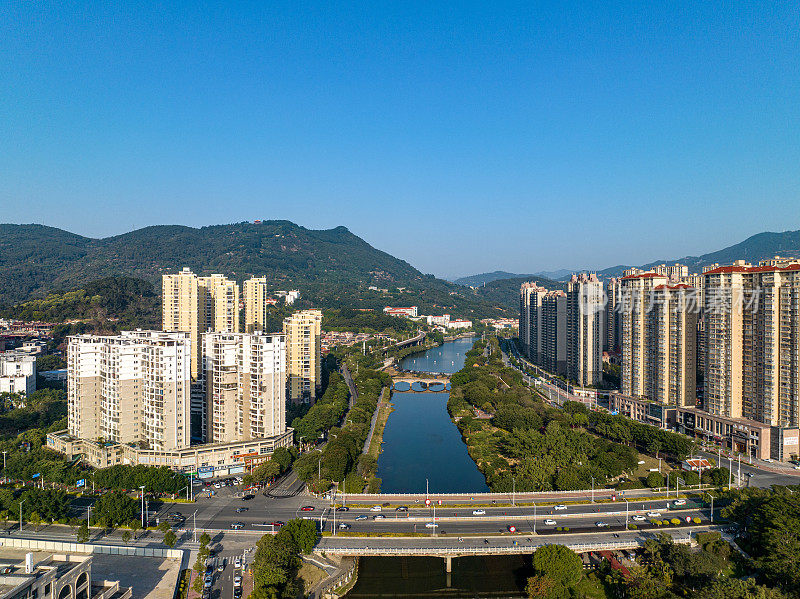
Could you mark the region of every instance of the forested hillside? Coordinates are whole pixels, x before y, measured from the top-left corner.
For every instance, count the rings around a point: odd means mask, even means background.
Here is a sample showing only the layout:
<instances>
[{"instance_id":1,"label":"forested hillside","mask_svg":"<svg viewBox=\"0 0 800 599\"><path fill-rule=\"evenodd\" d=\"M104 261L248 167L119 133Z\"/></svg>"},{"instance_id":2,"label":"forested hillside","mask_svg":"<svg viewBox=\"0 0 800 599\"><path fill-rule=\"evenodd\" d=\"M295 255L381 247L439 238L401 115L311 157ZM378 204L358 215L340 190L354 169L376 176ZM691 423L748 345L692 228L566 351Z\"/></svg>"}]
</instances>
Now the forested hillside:
<instances>
[{"instance_id":1,"label":"forested hillside","mask_svg":"<svg viewBox=\"0 0 800 599\"><path fill-rule=\"evenodd\" d=\"M221 273L240 282L252 276L265 276L277 289L298 288L313 305L321 307L350 307L378 309L391 304L418 304L421 312L439 314L447 311L459 316L477 318L503 314L500 310L463 287L421 273L406 262L376 249L343 227L326 230L310 230L287 221L265 221L259 224L242 223L194 228L182 226L155 226L104 239L91 239L54 228L37 225L0 225L0 305L9 305L34 298L43 298L59 289L74 290L103 277L135 276L159 287L161 275L188 267L198 274ZM371 285L388 292L368 290Z\"/></svg>"}]
</instances>

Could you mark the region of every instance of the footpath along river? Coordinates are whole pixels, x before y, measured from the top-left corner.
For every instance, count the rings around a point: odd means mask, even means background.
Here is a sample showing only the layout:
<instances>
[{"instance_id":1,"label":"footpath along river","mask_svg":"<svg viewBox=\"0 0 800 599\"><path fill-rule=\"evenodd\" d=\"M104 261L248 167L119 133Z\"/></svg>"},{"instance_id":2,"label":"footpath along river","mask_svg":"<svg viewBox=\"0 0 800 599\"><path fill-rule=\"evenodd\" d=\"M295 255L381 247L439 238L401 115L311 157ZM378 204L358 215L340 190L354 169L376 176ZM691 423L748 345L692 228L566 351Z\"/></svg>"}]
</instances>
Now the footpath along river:
<instances>
[{"instance_id":1,"label":"footpath along river","mask_svg":"<svg viewBox=\"0 0 800 599\"><path fill-rule=\"evenodd\" d=\"M389 418L383 437L383 451L379 457L377 475L382 480L381 491L387 493L407 492L425 493L427 479L429 492L487 492L488 488L484 478L471 458L457 428L451 420L447 410L448 392L435 393L393 392L392 399L395 409ZM405 358L401 363L402 368L419 371L442 373L454 373L463 367L466 352L473 346L474 337L447 342L439 347Z\"/></svg>"}]
</instances>

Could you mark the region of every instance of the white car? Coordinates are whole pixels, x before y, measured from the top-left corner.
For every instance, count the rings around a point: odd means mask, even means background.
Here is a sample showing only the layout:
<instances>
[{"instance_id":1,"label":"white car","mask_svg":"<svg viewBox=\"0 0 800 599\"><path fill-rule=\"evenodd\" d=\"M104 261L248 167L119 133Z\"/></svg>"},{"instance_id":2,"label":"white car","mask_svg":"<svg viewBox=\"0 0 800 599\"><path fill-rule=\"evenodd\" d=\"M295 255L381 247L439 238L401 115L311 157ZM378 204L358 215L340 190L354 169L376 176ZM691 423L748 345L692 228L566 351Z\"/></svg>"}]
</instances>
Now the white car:
<instances>
[{"instance_id":1,"label":"white car","mask_svg":"<svg viewBox=\"0 0 800 599\"><path fill-rule=\"evenodd\" d=\"M608 523L601 521L597 521L596 523L595 521L595 526L599 528L608 527L609 525Z\"/></svg>"},{"instance_id":2,"label":"white car","mask_svg":"<svg viewBox=\"0 0 800 599\"><path fill-rule=\"evenodd\" d=\"M566 510L567 508L567 506L563 504L561 504L554 506L554 509L557 510Z\"/></svg>"},{"instance_id":3,"label":"white car","mask_svg":"<svg viewBox=\"0 0 800 599\"><path fill-rule=\"evenodd\" d=\"M234 567L238 569L239 568L241 568L241 559L240 557L236 557L234 563Z\"/></svg>"},{"instance_id":4,"label":"white car","mask_svg":"<svg viewBox=\"0 0 800 599\"><path fill-rule=\"evenodd\" d=\"M674 507L675 506L685 506L687 502L686 501L685 499L678 499L673 502Z\"/></svg>"},{"instance_id":5,"label":"white car","mask_svg":"<svg viewBox=\"0 0 800 599\"><path fill-rule=\"evenodd\" d=\"M651 518L657 518L662 516L662 514L658 512L647 512L647 516Z\"/></svg>"},{"instance_id":6,"label":"white car","mask_svg":"<svg viewBox=\"0 0 800 599\"><path fill-rule=\"evenodd\" d=\"M637 521L646 521L646 517L642 515L634 515L633 517L632 515L632 520Z\"/></svg>"},{"instance_id":7,"label":"white car","mask_svg":"<svg viewBox=\"0 0 800 599\"><path fill-rule=\"evenodd\" d=\"M551 519L546 519L544 522L545 525L552 526L556 526L557 522L555 520Z\"/></svg>"},{"instance_id":8,"label":"white car","mask_svg":"<svg viewBox=\"0 0 800 599\"><path fill-rule=\"evenodd\" d=\"M477 516L478 515L484 515L486 514L486 510L482 509L476 509L474 510L473 510L472 514Z\"/></svg>"},{"instance_id":9,"label":"white car","mask_svg":"<svg viewBox=\"0 0 800 599\"><path fill-rule=\"evenodd\" d=\"M240 586L242 582L242 578L240 575L236 575L233 580L234 584L234 586Z\"/></svg>"},{"instance_id":10,"label":"white car","mask_svg":"<svg viewBox=\"0 0 800 599\"><path fill-rule=\"evenodd\" d=\"M380 512L382 511L382 507L379 505L375 505L370 508L370 511L375 512Z\"/></svg>"},{"instance_id":11,"label":"white car","mask_svg":"<svg viewBox=\"0 0 800 599\"><path fill-rule=\"evenodd\" d=\"M425 524L426 528L434 528L438 527L438 524L431 522L429 522Z\"/></svg>"}]
</instances>

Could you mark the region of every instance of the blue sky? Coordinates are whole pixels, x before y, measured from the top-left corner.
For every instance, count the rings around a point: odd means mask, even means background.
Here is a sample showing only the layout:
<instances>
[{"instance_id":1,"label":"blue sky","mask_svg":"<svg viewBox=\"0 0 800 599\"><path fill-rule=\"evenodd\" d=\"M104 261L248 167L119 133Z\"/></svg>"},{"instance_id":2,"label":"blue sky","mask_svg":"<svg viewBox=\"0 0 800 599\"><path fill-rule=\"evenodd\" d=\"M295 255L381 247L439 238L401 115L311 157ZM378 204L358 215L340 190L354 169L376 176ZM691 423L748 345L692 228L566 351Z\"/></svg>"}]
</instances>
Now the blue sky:
<instances>
[{"instance_id":1,"label":"blue sky","mask_svg":"<svg viewBox=\"0 0 800 599\"><path fill-rule=\"evenodd\" d=\"M371 2L361 3L128 3L1 3L0 17L0 221L41 222L91 236L108 236L152 224L177 223L195 226L267 218L289 219L312 229L344 225L371 243L434 275L451 276L500 269L518 272L645 262L720 249L763 230L800 229L800 13L794 3Z\"/></svg>"}]
</instances>

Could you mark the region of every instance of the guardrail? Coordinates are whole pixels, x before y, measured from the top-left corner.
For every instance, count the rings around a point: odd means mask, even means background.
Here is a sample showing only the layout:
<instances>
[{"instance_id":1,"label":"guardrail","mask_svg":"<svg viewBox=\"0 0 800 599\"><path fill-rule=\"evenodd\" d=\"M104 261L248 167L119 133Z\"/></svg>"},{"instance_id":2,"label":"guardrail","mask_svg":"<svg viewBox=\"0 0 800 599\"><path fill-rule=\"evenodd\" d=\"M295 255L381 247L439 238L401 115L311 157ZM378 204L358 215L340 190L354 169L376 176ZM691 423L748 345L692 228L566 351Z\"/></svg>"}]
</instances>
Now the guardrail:
<instances>
[{"instance_id":1,"label":"guardrail","mask_svg":"<svg viewBox=\"0 0 800 599\"><path fill-rule=\"evenodd\" d=\"M451 555L491 555L501 553L531 553L547 545L563 545L578 553L593 551L627 549L642 545L642 540L637 538L626 541L622 540L599 543L553 543L521 544L506 546L452 546L424 548L420 547L345 547L317 546L316 550L327 554L364 556L371 555L421 555L428 556ZM685 544L691 544L691 538L675 538L674 543Z\"/></svg>"},{"instance_id":2,"label":"guardrail","mask_svg":"<svg viewBox=\"0 0 800 599\"><path fill-rule=\"evenodd\" d=\"M159 557L173 559L182 559L184 550L166 548L110 545L83 543L75 543L21 538L1 537L0 546L22 549L74 553L95 553L151 557Z\"/></svg>"}]
</instances>

